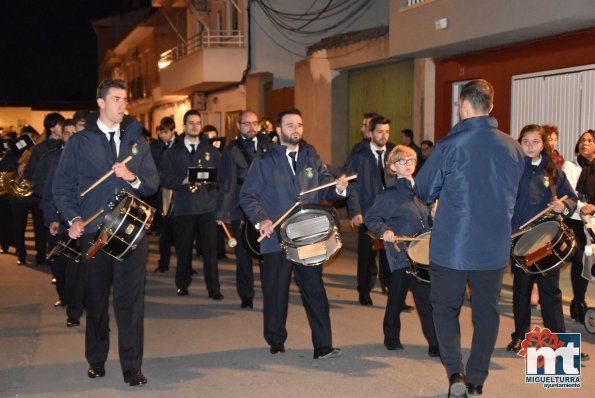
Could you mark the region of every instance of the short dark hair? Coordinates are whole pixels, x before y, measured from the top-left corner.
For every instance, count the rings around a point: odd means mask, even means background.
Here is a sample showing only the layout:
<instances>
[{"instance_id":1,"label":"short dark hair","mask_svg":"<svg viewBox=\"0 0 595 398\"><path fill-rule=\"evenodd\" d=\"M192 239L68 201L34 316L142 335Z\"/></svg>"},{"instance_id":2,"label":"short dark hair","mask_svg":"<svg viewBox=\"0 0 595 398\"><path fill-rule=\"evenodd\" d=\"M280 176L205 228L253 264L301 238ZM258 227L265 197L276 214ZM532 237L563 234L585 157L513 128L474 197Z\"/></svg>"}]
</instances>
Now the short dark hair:
<instances>
[{"instance_id":1,"label":"short dark hair","mask_svg":"<svg viewBox=\"0 0 595 398\"><path fill-rule=\"evenodd\" d=\"M166 130L174 131L175 129L175 122L171 117L167 117L167 116L162 118L158 126L159 130L168 129Z\"/></svg>"},{"instance_id":2,"label":"short dark hair","mask_svg":"<svg viewBox=\"0 0 595 398\"><path fill-rule=\"evenodd\" d=\"M218 135L219 133L216 127L213 125L208 124L203 127L202 133L214 132Z\"/></svg>"},{"instance_id":3,"label":"short dark hair","mask_svg":"<svg viewBox=\"0 0 595 398\"><path fill-rule=\"evenodd\" d=\"M379 124L391 124L391 120L382 116L379 115L373 118L372 118L369 124L369 129L372 133L374 131L376 126Z\"/></svg>"},{"instance_id":4,"label":"short dark hair","mask_svg":"<svg viewBox=\"0 0 595 398\"><path fill-rule=\"evenodd\" d=\"M413 131L410 129L405 129L401 130L401 133L409 138L409 139L413 140Z\"/></svg>"},{"instance_id":5,"label":"short dark hair","mask_svg":"<svg viewBox=\"0 0 595 398\"><path fill-rule=\"evenodd\" d=\"M183 124L185 125L187 122L187 118L190 116L199 116L201 119L201 123L202 121L202 117L200 113L196 110L194 109L190 109L184 114L183 119Z\"/></svg>"},{"instance_id":6,"label":"short dark hair","mask_svg":"<svg viewBox=\"0 0 595 398\"><path fill-rule=\"evenodd\" d=\"M73 120L74 119L67 118L69 119L65 119L63 123L63 127L73 126L74 128L75 124Z\"/></svg>"},{"instance_id":7,"label":"short dark hair","mask_svg":"<svg viewBox=\"0 0 595 398\"><path fill-rule=\"evenodd\" d=\"M429 148L433 148L434 147L434 143L430 140L425 140L421 142L420 146L423 146L424 144L428 146Z\"/></svg>"},{"instance_id":8,"label":"short dark hair","mask_svg":"<svg viewBox=\"0 0 595 398\"><path fill-rule=\"evenodd\" d=\"M475 79L465 84L462 89L459 98L460 101L468 100L474 110L478 112L489 113L493 104L494 92L492 85L484 79Z\"/></svg>"},{"instance_id":9,"label":"short dark hair","mask_svg":"<svg viewBox=\"0 0 595 398\"><path fill-rule=\"evenodd\" d=\"M54 128L57 124L63 124L65 119L61 114L56 112L52 112L45 116L43 123L45 132L48 136L50 133L50 129Z\"/></svg>"},{"instance_id":10,"label":"short dark hair","mask_svg":"<svg viewBox=\"0 0 595 398\"><path fill-rule=\"evenodd\" d=\"M300 111L296 108L286 108L277 115L275 120L275 124L277 127L281 127L283 117L287 115L297 115L301 117L302 115Z\"/></svg>"},{"instance_id":11,"label":"short dark hair","mask_svg":"<svg viewBox=\"0 0 595 398\"><path fill-rule=\"evenodd\" d=\"M363 118L366 119L371 119L376 117L379 116L376 112L367 112L369 113L364 113Z\"/></svg>"},{"instance_id":12,"label":"short dark hair","mask_svg":"<svg viewBox=\"0 0 595 398\"><path fill-rule=\"evenodd\" d=\"M100 98L105 99L108 93L111 88L116 88L126 90L128 90L128 87L125 81L117 79L105 79L98 85L97 91L96 98Z\"/></svg>"},{"instance_id":13,"label":"short dark hair","mask_svg":"<svg viewBox=\"0 0 595 398\"><path fill-rule=\"evenodd\" d=\"M75 125L81 121L86 121L86 119L88 115L90 112L87 110L79 110L75 112L72 118L73 122Z\"/></svg>"}]
</instances>

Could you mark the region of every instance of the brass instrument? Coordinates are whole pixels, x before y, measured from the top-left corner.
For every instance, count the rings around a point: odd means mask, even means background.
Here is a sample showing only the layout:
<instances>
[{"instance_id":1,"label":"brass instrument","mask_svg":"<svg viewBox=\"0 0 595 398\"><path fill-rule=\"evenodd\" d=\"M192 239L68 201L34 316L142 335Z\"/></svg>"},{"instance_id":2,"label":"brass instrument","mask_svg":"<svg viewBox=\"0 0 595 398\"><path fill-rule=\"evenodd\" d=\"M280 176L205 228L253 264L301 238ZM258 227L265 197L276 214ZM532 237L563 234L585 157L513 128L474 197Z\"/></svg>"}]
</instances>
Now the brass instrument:
<instances>
[{"instance_id":1,"label":"brass instrument","mask_svg":"<svg viewBox=\"0 0 595 398\"><path fill-rule=\"evenodd\" d=\"M4 175L2 181L3 190L10 195L16 197L22 198L31 196L33 192L31 182L24 177L19 175L18 172L4 172Z\"/></svg>"},{"instance_id":2,"label":"brass instrument","mask_svg":"<svg viewBox=\"0 0 595 398\"><path fill-rule=\"evenodd\" d=\"M18 171L14 171L10 172L4 172L3 177L1 181L2 189L11 196L19 198L23 198L31 196L33 192L32 187L32 183L23 176L25 175L19 175ZM22 154L18 162L19 165L27 163L31 154L33 146ZM32 139L36 145L42 136L33 136Z\"/></svg>"},{"instance_id":3,"label":"brass instrument","mask_svg":"<svg viewBox=\"0 0 595 398\"><path fill-rule=\"evenodd\" d=\"M8 191L5 189L3 181L5 176L8 172L4 171L3 171L1 172L0 173L0 197L2 197L8 194Z\"/></svg>"}]
</instances>

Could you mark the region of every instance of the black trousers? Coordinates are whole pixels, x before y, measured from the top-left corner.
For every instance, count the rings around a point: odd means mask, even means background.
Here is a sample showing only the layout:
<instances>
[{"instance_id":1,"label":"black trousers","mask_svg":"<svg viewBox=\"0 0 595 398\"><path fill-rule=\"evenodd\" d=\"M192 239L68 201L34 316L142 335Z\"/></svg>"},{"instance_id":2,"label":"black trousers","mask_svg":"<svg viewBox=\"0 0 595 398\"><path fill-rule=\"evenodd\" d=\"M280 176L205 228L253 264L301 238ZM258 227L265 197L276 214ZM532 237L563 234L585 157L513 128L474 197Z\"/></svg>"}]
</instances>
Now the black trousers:
<instances>
[{"instance_id":1,"label":"black trousers","mask_svg":"<svg viewBox=\"0 0 595 398\"><path fill-rule=\"evenodd\" d=\"M537 283L539 291L539 300L544 326L553 332L560 333L565 332L565 328L562 304L562 293L559 287L560 269L549 272L546 276L536 275L529 275L517 266L513 266L513 310L515 326L515 330L511 335L513 339L525 339L525 333L530 332L531 320L531 295L534 283Z\"/></svg>"},{"instance_id":2,"label":"black trousers","mask_svg":"<svg viewBox=\"0 0 595 398\"><path fill-rule=\"evenodd\" d=\"M385 250L378 250L379 262L378 266L376 263L376 251L372 251L372 239L367 233L365 226L360 226L358 230L358 245L357 249L358 253L357 276L357 289L360 295L369 295L376 283L377 274L383 286L390 286L390 270Z\"/></svg>"},{"instance_id":3,"label":"black trousers","mask_svg":"<svg viewBox=\"0 0 595 398\"><path fill-rule=\"evenodd\" d=\"M430 284L419 281L407 272L407 268L403 268L392 271L389 291L383 325L384 336L386 341L400 341L400 333L401 327L400 314L404 307L405 297L410 287L412 291L415 303L421 323L423 334L427 341L429 346L435 347L438 346L432 315L432 308L430 302Z\"/></svg>"},{"instance_id":4,"label":"black trousers","mask_svg":"<svg viewBox=\"0 0 595 398\"><path fill-rule=\"evenodd\" d=\"M169 217L162 217L159 232L159 251L160 257L158 261L158 267L162 269L169 269L169 267L171 256L171 246L175 244L175 218L171 216Z\"/></svg>"},{"instance_id":5,"label":"black trousers","mask_svg":"<svg viewBox=\"0 0 595 398\"><path fill-rule=\"evenodd\" d=\"M242 220L232 220L232 229L231 233L236 240L237 244L234 249L236 258L236 287L238 295L242 300L253 299L254 295L253 257L246 249L242 235L241 224L242 226Z\"/></svg>"},{"instance_id":6,"label":"black trousers","mask_svg":"<svg viewBox=\"0 0 595 398\"><path fill-rule=\"evenodd\" d=\"M209 297L220 291L220 287L218 271L217 254L215 245L216 243L217 226L213 212L197 215L181 215L175 217L177 265L175 280L177 288L187 288L191 283L193 241L196 234L197 229L200 234L200 245L202 249L203 267L203 273Z\"/></svg>"},{"instance_id":7,"label":"black trousers","mask_svg":"<svg viewBox=\"0 0 595 398\"><path fill-rule=\"evenodd\" d=\"M81 262L77 263L70 257L61 254L54 257L54 261L50 264L52 273L56 279L55 286L60 300L67 305L66 310L68 319L79 319L83 312L84 308L83 304L84 296L84 286L83 267ZM48 248L51 250L61 240L68 235L65 233L54 236L48 235Z\"/></svg>"},{"instance_id":8,"label":"black trousers","mask_svg":"<svg viewBox=\"0 0 595 398\"><path fill-rule=\"evenodd\" d=\"M4 250L4 251L8 251L9 247L14 245L13 228L13 219L11 207L8 196L0 197L0 225L3 227L0 227L0 248Z\"/></svg>"},{"instance_id":9,"label":"black trousers","mask_svg":"<svg viewBox=\"0 0 595 398\"><path fill-rule=\"evenodd\" d=\"M47 238L48 232L43 222L43 215L39 205L39 200L34 198L12 200L11 205L13 220L13 238L17 256L20 259L25 260L27 255L27 251L25 243L25 235L28 213L31 212L33 221L36 256L36 263L40 265L46 263Z\"/></svg>"},{"instance_id":10,"label":"black trousers","mask_svg":"<svg viewBox=\"0 0 595 398\"><path fill-rule=\"evenodd\" d=\"M302 300L312 333L312 341L315 351L332 347L332 336L328 301L322 278L322 265L316 266L303 266L289 262L282 251L263 254L263 299L264 335L266 342L270 345L278 345L284 343L287 338L286 322L288 311L289 289L292 269L295 273L296 282L299 286Z\"/></svg>"},{"instance_id":11,"label":"black trousers","mask_svg":"<svg viewBox=\"0 0 595 398\"><path fill-rule=\"evenodd\" d=\"M571 281L573 292L573 302L580 303L585 301L585 297L589 282L588 280L582 277L583 265L583 256L586 243L586 238L583 221L571 219L567 219L563 221L573 230L576 243L576 248L571 260Z\"/></svg>"},{"instance_id":12,"label":"black trousers","mask_svg":"<svg viewBox=\"0 0 595 398\"><path fill-rule=\"evenodd\" d=\"M122 371L141 368L143 356L144 330L144 301L146 269L145 265L148 252L148 241L146 235L140 242L138 246L127 259L121 262L100 250L91 261L81 260L84 268L87 316L86 317L85 356L91 367L103 365L107 359L109 350L109 317L108 312L110 289L113 289L113 305L118 331L118 349ZM83 253L87 252L94 234L86 234L81 238Z\"/></svg>"},{"instance_id":13,"label":"black trousers","mask_svg":"<svg viewBox=\"0 0 595 398\"><path fill-rule=\"evenodd\" d=\"M433 309L433 318L442 361L446 368L447 376L457 373L466 373L468 382L477 385L483 385L488 375L490 361L498 334L499 322L499 316L497 305L504 269L480 271L476 270L458 270L442 267L431 262L430 268L431 290L431 302ZM464 300L467 280L470 284L472 299L472 319L474 327L470 355L465 367L462 361L459 315Z\"/></svg>"}]
</instances>

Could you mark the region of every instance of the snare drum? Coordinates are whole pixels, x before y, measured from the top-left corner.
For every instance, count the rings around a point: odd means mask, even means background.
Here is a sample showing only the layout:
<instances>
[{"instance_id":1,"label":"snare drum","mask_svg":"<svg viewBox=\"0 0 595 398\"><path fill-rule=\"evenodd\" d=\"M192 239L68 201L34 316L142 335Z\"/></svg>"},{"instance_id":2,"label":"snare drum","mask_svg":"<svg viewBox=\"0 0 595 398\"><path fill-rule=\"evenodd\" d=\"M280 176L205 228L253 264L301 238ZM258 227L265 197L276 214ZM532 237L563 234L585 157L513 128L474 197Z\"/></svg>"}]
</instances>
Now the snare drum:
<instances>
[{"instance_id":1,"label":"snare drum","mask_svg":"<svg viewBox=\"0 0 595 398\"><path fill-rule=\"evenodd\" d=\"M151 225L155 211L153 207L137 198L128 192L123 191L115 197L117 202L113 207L112 211L104 218L103 223L96 236L96 242L101 240L102 244L101 250L118 260L122 261L130 255L136 248ZM87 259L92 258L94 254L87 252Z\"/></svg>"},{"instance_id":2,"label":"snare drum","mask_svg":"<svg viewBox=\"0 0 595 398\"><path fill-rule=\"evenodd\" d=\"M280 235L287 259L292 262L308 266L314 266L319 265L328 260L339 251L342 246L338 220L336 214L332 208L318 205L304 205L296 211L291 214L282 224L280 228Z\"/></svg>"},{"instance_id":3,"label":"snare drum","mask_svg":"<svg viewBox=\"0 0 595 398\"><path fill-rule=\"evenodd\" d=\"M421 282L430 283L429 269L430 265L429 253L430 243L431 229L426 229L414 236L414 237L423 239L421 240L411 241L407 248L407 255L410 261L411 268L410 273Z\"/></svg>"},{"instance_id":4,"label":"snare drum","mask_svg":"<svg viewBox=\"0 0 595 398\"><path fill-rule=\"evenodd\" d=\"M244 246L251 255L258 260L262 260L262 254L260 250L260 242L257 241L260 236L259 231L255 229L251 223L244 219L241 223L241 232Z\"/></svg>"},{"instance_id":5,"label":"snare drum","mask_svg":"<svg viewBox=\"0 0 595 398\"><path fill-rule=\"evenodd\" d=\"M57 255L62 255L69 258L78 263L82 255L78 239L72 239L66 234L56 245L48 254L46 259L49 263L53 262Z\"/></svg>"},{"instance_id":6,"label":"snare drum","mask_svg":"<svg viewBox=\"0 0 595 398\"><path fill-rule=\"evenodd\" d=\"M564 261L573 254L575 247L574 232L564 224L559 217L540 220L514 242L512 252L512 256L516 266L522 269L526 273L530 275L544 275L561 267Z\"/></svg>"}]
</instances>

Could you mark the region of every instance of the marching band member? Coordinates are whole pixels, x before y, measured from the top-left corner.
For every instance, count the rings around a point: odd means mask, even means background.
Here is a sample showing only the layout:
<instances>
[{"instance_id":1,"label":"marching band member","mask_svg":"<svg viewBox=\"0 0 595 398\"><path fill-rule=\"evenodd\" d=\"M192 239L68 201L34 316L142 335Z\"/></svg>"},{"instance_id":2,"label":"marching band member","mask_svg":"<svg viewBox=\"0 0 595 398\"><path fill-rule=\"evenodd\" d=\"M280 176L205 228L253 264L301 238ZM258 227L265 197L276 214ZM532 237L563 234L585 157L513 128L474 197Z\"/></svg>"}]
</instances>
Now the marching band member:
<instances>
[{"instance_id":1,"label":"marching band member","mask_svg":"<svg viewBox=\"0 0 595 398\"><path fill-rule=\"evenodd\" d=\"M56 205L70 225L69 236L74 239L81 239L82 252L86 253L91 245L101 218L96 219L83 228L83 221L101 209L109 213L108 204L115 194L123 190L139 197L147 197L155 193L159 184L159 178L148 144L142 135L142 127L139 122L125 114L127 102L127 84L121 80L103 80L97 90L97 102L100 112L89 114L85 129L71 137L65 147L54 177L53 192ZM85 355L89 365L87 374L89 378L105 377L105 363L109 352L109 325L108 306L111 286L113 289L113 304L118 330L118 345L120 361L125 381L132 387L148 383L142 371L144 321L145 263L148 252L148 241L145 235L130 256L121 262L101 251L91 260L82 259L85 274L86 316ZM111 169L115 173L100 184L82 198L80 194ZM132 159L127 163L121 162L130 155Z\"/></svg>"},{"instance_id":2,"label":"marching band member","mask_svg":"<svg viewBox=\"0 0 595 398\"><path fill-rule=\"evenodd\" d=\"M334 358L340 356L342 350L333 347L328 300L322 278L322 265L312 266L299 265L291 262L287 259L280 244L280 237L271 220L277 220L295 204L300 192L334 180L323 163L311 146L305 146L302 141L303 129L301 113L296 109L287 109L278 115L275 123L281 145L275 146L266 153L256 158L253 162L240 192L240 204L250 222L256 225L262 235L267 235L261 243L263 258L262 278L263 292L264 338L270 346L270 354L277 354L285 351L284 343L287 338L286 322L288 309L289 288L292 269L298 283L312 333L312 339L314 347L314 359ZM336 187L332 187L306 195L302 199L302 203L317 203L319 199L330 200L339 200L345 197L348 183L346 177L342 176L336 180Z\"/></svg>"},{"instance_id":3,"label":"marching band member","mask_svg":"<svg viewBox=\"0 0 595 398\"><path fill-rule=\"evenodd\" d=\"M202 185L194 192L189 188L188 168L196 166L215 170L218 166L220 158L220 153L201 132L202 119L200 113L195 110L188 110L183 117L184 132L165 153L161 162L160 173L162 185L175 191L174 222L176 241L177 264L175 280L177 288L176 293L180 296L189 295L188 287L191 283L192 271L192 245L197 229L200 235L200 246L202 250L204 277L209 298L221 301L224 297L220 290L216 245L217 227L215 219L218 191L216 184L210 183Z\"/></svg>"},{"instance_id":4,"label":"marching band member","mask_svg":"<svg viewBox=\"0 0 595 398\"><path fill-rule=\"evenodd\" d=\"M256 157L268 151L272 144L269 136L257 133L259 123L257 115L252 111L246 110L241 113L237 126L239 133L235 140L223 149L218 176L218 180L220 191L217 210L217 221L220 225L226 220L231 219L233 236L240 237L242 233L241 224L246 221L246 217L240 207L239 194L251 164ZM253 308L254 289L253 260L252 256L248 251L242 239L238 239L235 247L236 263L236 289L241 300L241 308Z\"/></svg>"},{"instance_id":5,"label":"marching band member","mask_svg":"<svg viewBox=\"0 0 595 398\"><path fill-rule=\"evenodd\" d=\"M541 126L532 124L522 127L518 140L521 145L525 158L526 163L524 173L520 182L512 222L512 232L516 233L522 225L545 208L550 207L553 212L568 217L573 213L576 207L577 198L564 173L557 169L552 157L551 148L545 132ZM518 352L521 348L521 344L530 328L531 316L531 308L530 303L533 284L537 282L539 293L539 300L544 326L556 333L564 333L565 329L562 305L562 294L559 286L560 268L548 271L546 275L529 275L513 263L513 309L515 325L515 330L512 334L512 340L507 347L508 351ZM557 198L568 195L567 200L561 201Z\"/></svg>"},{"instance_id":6,"label":"marching band member","mask_svg":"<svg viewBox=\"0 0 595 398\"><path fill-rule=\"evenodd\" d=\"M390 277L390 286L383 325L384 335L384 345L389 350L403 350L400 340L400 331L401 327L400 316L404 306L404 299L410 286L420 318L424 335L429 345L428 354L432 357L439 357L439 350L433 322L430 301L430 285L417 279L408 272L409 262L406 253L407 246L401 242L397 242L401 250L397 252L395 248L395 234L407 236L412 236L431 226L430 208L415 194L413 174L416 168L417 155L414 149L404 145L398 145L390 153L387 158L387 173L396 179L395 183L378 194L364 219L364 224L378 236L382 236L391 272Z\"/></svg>"}]
</instances>

